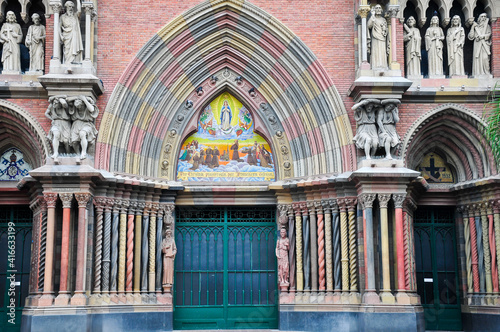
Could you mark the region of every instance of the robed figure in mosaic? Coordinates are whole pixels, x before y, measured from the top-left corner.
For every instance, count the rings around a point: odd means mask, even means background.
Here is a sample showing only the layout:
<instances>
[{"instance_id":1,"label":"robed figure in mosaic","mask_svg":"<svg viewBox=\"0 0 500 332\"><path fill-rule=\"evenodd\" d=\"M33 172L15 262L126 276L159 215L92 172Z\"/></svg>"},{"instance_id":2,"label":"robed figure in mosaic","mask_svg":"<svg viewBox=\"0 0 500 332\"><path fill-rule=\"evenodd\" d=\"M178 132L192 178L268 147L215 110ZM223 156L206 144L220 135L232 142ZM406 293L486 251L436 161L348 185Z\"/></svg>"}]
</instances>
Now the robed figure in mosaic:
<instances>
[{"instance_id":1,"label":"robed figure in mosaic","mask_svg":"<svg viewBox=\"0 0 500 332\"><path fill-rule=\"evenodd\" d=\"M474 42L473 55L473 76L475 77L483 75L490 75L490 67L491 45L491 39L492 33L491 28L488 23L489 23L489 19L485 13L479 15L478 22L474 22L468 35L468 38Z\"/></svg>"},{"instance_id":2,"label":"robed figure in mosaic","mask_svg":"<svg viewBox=\"0 0 500 332\"><path fill-rule=\"evenodd\" d=\"M80 28L80 19L81 7L80 0L77 0L77 9L75 13L75 4L70 0L65 3L66 13L60 16L61 40L63 47L64 63L66 64L82 62L83 45Z\"/></svg>"},{"instance_id":3,"label":"robed figure in mosaic","mask_svg":"<svg viewBox=\"0 0 500 332\"><path fill-rule=\"evenodd\" d=\"M231 109L229 105L227 100L224 100L223 106L222 106L220 114L220 126L223 132L227 132L231 130L231 122L232 118Z\"/></svg>"},{"instance_id":4,"label":"robed figure in mosaic","mask_svg":"<svg viewBox=\"0 0 500 332\"><path fill-rule=\"evenodd\" d=\"M388 26L386 20L383 16L382 6L377 5L372 9L372 14L367 24L369 30L371 30L370 49L371 59L370 61L372 69L388 69L388 59L387 61L388 53L387 39L388 37Z\"/></svg>"},{"instance_id":5,"label":"robed figure in mosaic","mask_svg":"<svg viewBox=\"0 0 500 332\"><path fill-rule=\"evenodd\" d=\"M171 230L167 230L165 233L165 237L162 242L163 264L163 273L162 284L164 292L170 293L173 284L174 278L174 262L177 250L174 238Z\"/></svg>"},{"instance_id":6,"label":"robed figure in mosaic","mask_svg":"<svg viewBox=\"0 0 500 332\"><path fill-rule=\"evenodd\" d=\"M439 25L439 18L435 15L431 20L430 27L427 29L425 37L426 49L428 53L428 69L429 77L438 76L443 76L443 40L445 39L443 31Z\"/></svg>"},{"instance_id":7,"label":"robed figure in mosaic","mask_svg":"<svg viewBox=\"0 0 500 332\"><path fill-rule=\"evenodd\" d=\"M449 76L458 75L462 76L465 75L464 66L464 54L463 50L465 41L465 33L464 29L461 24L461 20L459 16L455 15L452 19L451 26L448 30L446 39L447 43L448 56Z\"/></svg>"},{"instance_id":8,"label":"robed figure in mosaic","mask_svg":"<svg viewBox=\"0 0 500 332\"><path fill-rule=\"evenodd\" d=\"M407 22L404 27L405 28L404 37L406 56L406 64L407 76L411 77L420 76L421 74L421 42L422 38L419 30L416 26L416 21L413 16L408 18Z\"/></svg>"},{"instance_id":9,"label":"robed figure in mosaic","mask_svg":"<svg viewBox=\"0 0 500 332\"><path fill-rule=\"evenodd\" d=\"M287 234L286 229L282 228L280 231L280 237L277 241L276 248L276 256L278 260L278 279L280 286L282 290L287 290L289 283L289 259L288 254L290 246L289 241Z\"/></svg>"},{"instance_id":10,"label":"robed figure in mosaic","mask_svg":"<svg viewBox=\"0 0 500 332\"><path fill-rule=\"evenodd\" d=\"M29 27L26 38L25 44L29 48L30 58L30 66L29 70L34 72L39 70L40 72L44 70L44 48L46 36L46 31L45 27L41 23L40 15L36 13L32 15L32 20L34 24Z\"/></svg>"},{"instance_id":11,"label":"robed figure in mosaic","mask_svg":"<svg viewBox=\"0 0 500 332\"><path fill-rule=\"evenodd\" d=\"M20 44L23 38L23 34L20 25L17 23L15 14L11 11L8 11L6 17L6 22L2 26L0 33L0 41L3 45L3 51L1 60L3 64L3 72L21 72L21 61Z\"/></svg>"}]
</instances>

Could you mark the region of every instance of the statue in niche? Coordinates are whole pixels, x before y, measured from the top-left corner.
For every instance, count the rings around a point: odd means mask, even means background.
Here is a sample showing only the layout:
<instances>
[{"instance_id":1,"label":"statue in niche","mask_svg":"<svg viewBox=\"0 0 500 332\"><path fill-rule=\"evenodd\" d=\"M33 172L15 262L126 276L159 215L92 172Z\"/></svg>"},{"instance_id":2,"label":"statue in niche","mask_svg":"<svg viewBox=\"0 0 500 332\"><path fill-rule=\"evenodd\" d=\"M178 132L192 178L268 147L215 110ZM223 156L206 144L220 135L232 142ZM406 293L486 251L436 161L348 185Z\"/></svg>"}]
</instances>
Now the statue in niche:
<instances>
[{"instance_id":1,"label":"statue in niche","mask_svg":"<svg viewBox=\"0 0 500 332\"><path fill-rule=\"evenodd\" d=\"M20 73L21 69L21 61L20 44L23 38L23 34L20 25L17 23L15 13L9 10L6 15L6 22L2 26L0 33L0 41L3 45L3 51L1 60L3 64L3 73Z\"/></svg>"},{"instance_id":2,"label":"statue in niche","mask_svg":"<svg viewBox=\"0 0 500 332\"><path fill-rule=\"evenodd\" d=\"M91 97L79 96L77 97L68 97L68 103L70 103L69 112L72 121L71 132L71 142L76 153L80 155L80 159L86 159L87 153L88 145L94 143L98 132L95 127L94 122L98 115L98 109Z\"/></svg>"},{"instance_id":3,"label":"statue in niche","mask_svg":"<svg viewBox=\"0 0 500 332\"><path fill-rule=\"evenodd\" d=\"M464 66L464 55L463 51L465 40L465 32L462 26L460 16L456 15L451 19L451 26L448 30L446 39L447 41L448 58L449 74L451 76L457 75L461 76L465 75Z\"/></svg>"},{"instance_id":4,"label":"statue in niche","mask_svg":"<svg viewBox=\"0 0 500 332\"><path fill-rule=\"evenodd\" d=\"M430 25L426 32L425 37L426 49L428 53L428 72L430 78L443 76L443 45L444 35L443 31L439 25L439 19L437 16L433 16L431 19Z\"/></svg>"},{"instance_id":5,"label":"statue in niche","mask_svg":"<svg viewBox=\"0 0 500 332\"><path fill-rule=\"evenodd\" d=\"M163 264L163 275L162 284L164 292L171 293L171 289L173 284L174 274L174 262L177 250L171 229L167 229L165 233L165 237L162 242Z\"/></svg>"},{"instance_id":6,"label":"statue in niche","mask_svg":"<svg viewBox=\"0 0 500 332\"><path fill-rule=\"evenodd\" d=\"M60 144L63 144L66 153L70 153L70 145L71 127L70 116L68 112L68 104L65 95L60 95L58 96L53 96L49 98L49 106L45 114L46 117L52 121L51 127L47 137L52 143L54 152L52 156L55 162L58 162L59 150Z\"/></svg>"},{"instance_id":7,"label":"statue in niche","mask_svg":"<svg viewBox=\"0 0 500 332\"><path fill-rule=\"evenodd\" d=\"M280 233L280 237L277 241L276 248L276 256L278 260L278 280L282 291L286 291L289 286L289 246L290 248L289 240L287 237L287 232L285 228L281 228Z\"/></svg>"},{"instance_id":8,"label":"statue in niche","mask_svg":"<svg viewBox=\"0 0 500 332\"><path fill-rule=\"evenodd\" d=\"M32 20L34 24L29 27L26 38L25 43L29 50L30 56L30 66L29 71L34 72L43 72L44 68L44 48L46 36L46 32L45 27L41 23L40 15L36 13L32 15Z\"/></svg>"},{"instance_id":9,"label":"statue in niche","mask_svg":"<svg viewBox=\"0 0 500 332\"><path fill-rule=\"evenodd\" d=\"M380 105L380 101L377 99L366 99L352 107L354 114L354 118L357 123L357 132L353 139L357 147L365 152L366 159L371 159L371 155L374 155L379 145L379 139L376 124L376 119L375 106Z\"/></svg>"},{"instance_id":10,"label":"statue in niche","mask_svg":"<svg viewBox=\"0 0 500 332\"><path fill-rule=\"evenodd\" d=\"M421 35L419 30L416 26L416 19L412 16L408 18L407 22L404 26L405 31L404 36L404 41L406 45L405 49L406 53L407 77L416 77L421 75Z\"/></svg>"},{"instance_id":11,"label":"statue in niche","mask_svg":"<svg viewBox=\"0 0 500 332\"><path fill-rule=\"evenodd\" d=\"M386 155L386 159L393 159L391 153L391 149L395 148L400 142L400 138L396 130L396 125L399 121L399 115L397 105L401 103L398 99L386 99L381 101L382 107L378 107L377 114L378 134L379 140L379 144L385 148Z\"/></svg>"},{"instance_id":12,"label":"statue in niche","mask_svg":"<svg viewBox=\"0 0 500 332\"><path fill-rule=\"evenodd\" d=\"M65 3L66 12L60 17L60 24L61 42L63 45L64 64L77 63L81 63L82 61L83 46L80 27L80 23L81 5L80 0L76 0L77 5L77 9L75 13L75 4L70 0Z\"/></svg>"},{"instance_id":13,"label":"statue in niche","mask_svg":"<svg viewBox=\"0 0 500 332\"><path fill-rule=\"evenodd\" d=\"M388 27L386 19L382 16L383 12L381 5L377 5L372 8L370 19L368 21L367 26L371 31L370 41L370 45L369 49L371 56L370 61L372 69L388 69L388 54L389 52L387 40L388 36Z\"/></svg>"},{"instance_id":14,"label":"statue in niche","mask_svg":"<svg viewBox=\"0 0 500 332\"><path fill-rule=\"evenodd\" d=\"M492 30L489 24L489 20L485 12L478 16L478 21L473 23L470 31L467 37L474 42L473 55L473 76L476 77L484 75L491 76L490 69L491 43Z\"/></svg>"}]
</instances>

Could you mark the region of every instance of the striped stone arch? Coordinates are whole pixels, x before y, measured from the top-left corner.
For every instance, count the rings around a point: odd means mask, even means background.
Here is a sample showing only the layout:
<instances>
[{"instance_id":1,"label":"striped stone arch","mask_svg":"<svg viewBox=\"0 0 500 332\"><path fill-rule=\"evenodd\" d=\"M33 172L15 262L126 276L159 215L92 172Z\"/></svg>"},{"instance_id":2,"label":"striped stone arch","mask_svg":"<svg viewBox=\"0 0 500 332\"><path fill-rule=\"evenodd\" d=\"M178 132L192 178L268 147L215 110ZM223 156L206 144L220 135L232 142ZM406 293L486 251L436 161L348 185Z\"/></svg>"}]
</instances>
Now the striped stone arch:
<instances>
[{"instance_id":1,"label":"striped stone arch","mask_svg":"<svg viewBox=\"0 0 500 332\"><path fill-rule=\"evenodd\" d=\"M453 104L444 104L421 116L407 132L401 145L401 155L407 167L415 170L427 153L436 152L446 159L455 169L458 182L473 180L482 178L497 174L497 166L494 160L491 148L483 134L484 122L472 111L464 107Z\"/></svg>"},{"instance_id":2,"label":"striped stone arch","mask_svg":"<svg viewBox=\"0 0 500 332\"><path fill-rule=\"evenodd\" d=\"M5 100L0 99L0 130L0 153L3 153L7 148L15 147L22 151L26 160L34 168L44 165L46 159L51 153L51 148L45 132L36 119L32 117L30 113L17 105Z\"/></svg>"},{"instance_id":3,"label":"striped stone arch","mask_svg":"<svg viewBox=\"0 0 500 332\"><path fill-rule=\"evenodd\" d=\"M263 120L264 131L272 135L277 134L272 122L282 128L290 150L290 176L302 176L329 173L338 173L354 169L355 151L352 142L352 131L346 110L339 94L324 68L308 47L284 25L268 13L245 1L229 0L214 0L203 2L176 18L157 33L140 51L121 76L112 94L103 116L96 151L97 167L114 172L120 172L172 179L171 165L165 158L165 148L171 152L179 148L175 145L168 145L169 136L184 136L186 125L178 126L175 121L180 116L188 121L199 112L201 105L196 98L198 88L227 68L258 94L264 102L252 111ZM269 121L266 110L270 110L275 114L274 121ZM280 178L286 177L287 172L279 170ZM240 93L239 98L243 97L248 90ZM183 143L178 140L174 144Z\"/></svg>"}]
</instances>

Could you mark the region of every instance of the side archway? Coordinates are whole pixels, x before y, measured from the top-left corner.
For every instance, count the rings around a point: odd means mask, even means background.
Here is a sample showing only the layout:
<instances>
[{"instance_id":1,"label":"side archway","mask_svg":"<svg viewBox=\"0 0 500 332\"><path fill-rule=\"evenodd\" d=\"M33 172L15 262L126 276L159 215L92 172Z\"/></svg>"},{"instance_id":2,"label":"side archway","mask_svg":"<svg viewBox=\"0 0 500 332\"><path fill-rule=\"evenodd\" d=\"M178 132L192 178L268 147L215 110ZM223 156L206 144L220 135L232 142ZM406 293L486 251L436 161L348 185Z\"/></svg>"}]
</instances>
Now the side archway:
<instances>
[{"instance_id":1,"label":"side archway","mask_svg":"<svg viewBox=\"0 0 500 332\"><path fill-rule=\"evenodd\" d=\"M268 13L245 1L227 1L219 0L203 2L172 21L156 34L143 48L129 65L114 90L102 119L96 152L97 167L111 171L138 174L145 176L172 178L162 171L164 142L172 132L175 116L184 109L190 95L208 79L227 68L251 86L267 101L266 105L258 108L257 115L262 119L269 119L264 109L271 109L275 114L274 120L283 130L283 135L289 142L293 173L289 176L301 176L348 171L354 169L355 159L351 126L341 98L325 70L314 55L300 39ZM274 135L276 131L270 124L264 121L267 130ZM194 110L185 113L188 119L194 115Z\"/></svg>"},{"instance_id":2,"label":"side archway","mask_svg":"<svg viewBox=\"0 0 500 332\"><path fill-rule=\"evenodd\" d=\"M491 148L483 134L484 123L475 113L463 107L452 104L445 104L425 114L417 120L404 137L401 147L401 155L408 168L415 169L429 152L436 152L456 169L457 183L486 177L497 174L497 167L493 157Z\"/></svg>"}]
</instances>

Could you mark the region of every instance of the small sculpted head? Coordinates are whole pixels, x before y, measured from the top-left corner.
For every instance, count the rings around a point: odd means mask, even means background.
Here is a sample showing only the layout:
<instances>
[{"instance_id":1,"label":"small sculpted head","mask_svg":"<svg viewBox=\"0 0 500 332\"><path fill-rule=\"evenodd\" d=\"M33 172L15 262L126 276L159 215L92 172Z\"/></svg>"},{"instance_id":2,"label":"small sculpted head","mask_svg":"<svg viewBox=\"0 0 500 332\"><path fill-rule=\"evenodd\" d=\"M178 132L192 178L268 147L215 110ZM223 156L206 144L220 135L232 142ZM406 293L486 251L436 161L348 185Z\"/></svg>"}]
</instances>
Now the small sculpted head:
<instances>
[{"instance_id":1,"label":"small sculpted head","mask_svg":"<svg viewBox=\"0 0 500 332\"><path fill-rule=\"evenodd\" d=\"M410 27L414 27L416 25L416 21L414 17L412 16L410 16L407 21L407 25Z\"/></svg>"},{"instance_id":2,"label":"small sculpted head","mask_svg":"<svg viewBox=\"0 0 500 332\"><path fill-rule=\"evenodd\" d=\"M460 16L456 15L452 18L452 26L455 27L460 27L461 25L461 20Z\"/></svg>"},{"instance_id":3,"label":"small sculpted head","mask_svg":"<svg viewBox=\"0 0 500 332\"><path fill-rule=\"evenodd\" d=\"M66 12L71 15L74 13L74 7L75 7L74 3L70 0L65 3Z\"/></svg>"},{"instance_id":4,"label":"small sculpted head","mask_svg":"<svg viewBox=\"0 0 500 332\"><path fill-rule=\"evenodd\" d=\"M16 23L16 17L13 11L8 11L6 15L6 21L9 23Z\"/></svg>"},{"instance_id":5,"label":"small sculpted head","mask_svg":"<svg viewBox=\"0 0 500 332\"><path fill-rule=\"evenodd\" d=\"M487 21L488 17L487 19L487 14L485 13L483 13L479 15L478 21L479 23L483 23L483 22Z\"/></svg>"},{"instance_id":6,"label":"small sculpted head","mask_svg":"<svg viewBox=\"0 0 500 332\"><path fill-rule=\"evenodd\" d=\"M439 20L438 16L433 16L431 20L431 21L430 25L433 26L438 26L439 24Z\"/></svg>"},{"instance_id":7,"label":"small sculpted head","mask_svg":"<svg viewBox=\"0 0 500 332\"><path fill-rule=\"evenodd\" d=\"M33 21L35 25L40 25L40 21L41 21L39 14L35 13L32 16L32 21Z\"/></svg>"},{"instance_id":8,"label":"small sculpted head","mask_svg":"<svg viewBox=\"0 0 500 332\"><path fill-rule=\"evenodd\" d=\"M286 235L286 230L287 229L283 228L280 230L280 234L281 238L285 238L287 234Z\"/></svg>"},{"instance_id":9,"label":"small sculpted head","mask_svg":"<svg viewBox=\"0 0 500 332\"><path fill-rule=\"evenodd\" d=\"M381 16L383 12L381 5L377 4L374 8L375 15L377 16Z\"/></svg>"}]
</instances>

